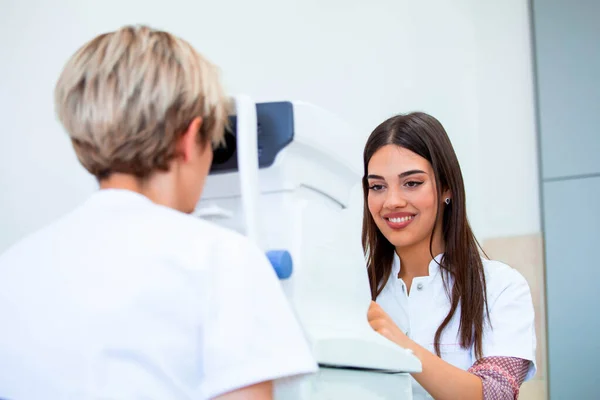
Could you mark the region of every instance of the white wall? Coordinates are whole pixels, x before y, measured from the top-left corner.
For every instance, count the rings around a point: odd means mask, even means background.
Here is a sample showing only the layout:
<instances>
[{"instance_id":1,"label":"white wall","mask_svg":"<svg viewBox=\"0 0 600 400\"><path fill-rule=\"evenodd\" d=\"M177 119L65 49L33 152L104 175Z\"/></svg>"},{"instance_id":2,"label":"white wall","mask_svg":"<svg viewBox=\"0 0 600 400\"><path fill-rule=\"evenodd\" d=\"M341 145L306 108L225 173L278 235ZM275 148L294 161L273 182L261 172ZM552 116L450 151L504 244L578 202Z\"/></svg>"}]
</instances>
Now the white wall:
<instances>
[{"instance_id":1,"label":"white wall","mask_svg":"<svg viewBox=\"0 0 600 400\"><path fill-rule=\"evenodd\" d=\"M230 92L245 92L259 100L304 99L331 110L355 125L361 136L336 150L359 152L367 136L378 123L396 113L422 109L440 119L450 134L462 165L468 189L470 218L480 238L539 231L538 191L527 8L525 1L482 2L478 0L375 0L368 2L353 0L257 0L181 1L106 0L101 2L88 0L1 0L0 27L0 113L2 124L0 148L0 250L28 232L53 219L80 203L96 186L78 165L63 131L54 118L52 88L68 56L94 35L132 23L146 23L181 35L222 68L224 81Z\"/></svg>"},{"instance_id":2,"label":"white wall","mask_svg":"<svg viewBox=\"0 0 600 400\"><path fill-rule=\"evenodd\" d=\"M529 17L527 1L478 1L473 1L476 18L474 20L477 37L477 51L478 122L479 148L477 166L480 170L479 181L480 203L472 205L483 213L477 225L480 235L486 237L510 236L540 232L540 213L537 145L535 130L535 111Z\"/></svg>"}]
</instances>

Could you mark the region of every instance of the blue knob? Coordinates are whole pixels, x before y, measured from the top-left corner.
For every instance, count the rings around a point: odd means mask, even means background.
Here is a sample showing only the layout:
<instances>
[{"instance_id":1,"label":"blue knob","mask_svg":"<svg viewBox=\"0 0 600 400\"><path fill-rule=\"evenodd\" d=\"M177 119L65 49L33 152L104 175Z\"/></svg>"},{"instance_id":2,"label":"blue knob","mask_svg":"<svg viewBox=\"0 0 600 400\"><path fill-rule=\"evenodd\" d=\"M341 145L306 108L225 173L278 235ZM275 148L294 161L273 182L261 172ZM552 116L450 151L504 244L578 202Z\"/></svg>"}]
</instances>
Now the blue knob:
<instances>
[{"instance_id":1,"label":"blue knob","mask_svg":"<svg viewBox=\"0 0 600 400\"><path fill-rule=\"evenodd\" d=\"M274 269L279 279L287 279L291 276L293 269L293 262L290 253L286 250L274 250L266 252L266 254Z\"/></svg>"}]
</instances>

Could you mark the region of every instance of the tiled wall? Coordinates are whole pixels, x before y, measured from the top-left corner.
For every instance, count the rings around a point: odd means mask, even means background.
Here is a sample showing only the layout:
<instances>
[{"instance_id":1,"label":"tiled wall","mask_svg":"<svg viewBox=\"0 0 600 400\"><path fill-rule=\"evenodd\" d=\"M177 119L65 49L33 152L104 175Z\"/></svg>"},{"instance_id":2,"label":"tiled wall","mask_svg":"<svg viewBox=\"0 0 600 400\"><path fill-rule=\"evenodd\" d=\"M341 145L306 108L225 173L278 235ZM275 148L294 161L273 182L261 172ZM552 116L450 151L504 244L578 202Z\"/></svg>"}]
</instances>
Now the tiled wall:
<instances>
[{"instance_id":1,"label":"tiled wall","mask_svg":"<svg viewBox=\"0 0 600 400\"><path fill-rule=\"evenodd\" d=\"M496 238L486 240L482 244L484 250L490 258L503 262L518 270L526 279L530 285L536 317L537 353L538 372L532 380L523 384L519 398L521 400L547 400L547 360L545 300L544 285L544 263L542 237L541 233L531 235Z\"/></svg>"}]
</instances>

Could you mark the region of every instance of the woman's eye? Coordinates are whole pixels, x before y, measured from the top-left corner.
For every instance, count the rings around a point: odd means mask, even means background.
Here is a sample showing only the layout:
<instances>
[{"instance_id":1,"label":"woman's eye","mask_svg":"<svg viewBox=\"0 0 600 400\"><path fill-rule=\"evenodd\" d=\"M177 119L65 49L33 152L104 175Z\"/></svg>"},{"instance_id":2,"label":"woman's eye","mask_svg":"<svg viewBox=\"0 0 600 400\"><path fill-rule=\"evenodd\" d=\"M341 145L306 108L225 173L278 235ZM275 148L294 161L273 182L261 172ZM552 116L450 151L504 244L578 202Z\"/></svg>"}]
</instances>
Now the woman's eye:
<instances>
[{"instance_id":1,"label":"woman's eye","mask_svg":"<svg viewBox=\"0 0 600 400\"><path fill-rule=\"evenodd\" d=\"M414 181L408 181L410 182L406 182L405 185L406 186L410 188L414 188L417 187L423 183L424 182Z\"/></svg>"},{"instance_id":2,"label":"woman's eye","mask_svg":"<svg viewBox=\"0 0 600 400\"><path fill-rule=\"evenodd\" d=\"M378 184L374 184L369 187L369 189L374 191L378 191L382 189L383 189L383 185Z\"/></svg>"}]
</instances>

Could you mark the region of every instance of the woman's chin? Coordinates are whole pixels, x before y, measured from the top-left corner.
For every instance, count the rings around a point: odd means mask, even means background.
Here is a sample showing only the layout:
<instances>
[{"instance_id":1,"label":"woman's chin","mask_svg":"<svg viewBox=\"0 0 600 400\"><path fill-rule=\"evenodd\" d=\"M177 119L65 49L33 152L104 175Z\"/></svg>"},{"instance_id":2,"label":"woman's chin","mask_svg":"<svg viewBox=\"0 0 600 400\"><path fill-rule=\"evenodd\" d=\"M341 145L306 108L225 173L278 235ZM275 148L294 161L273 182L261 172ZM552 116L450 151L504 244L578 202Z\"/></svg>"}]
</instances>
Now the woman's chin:
<instances>
[{"instance_id":1,"label":"woman's chin","mask_svg":"<svg viewBox=\"0 0 600 400\"><path fill-rule=\"evenodd\" d=\"M415 244L415 240L412 237L412 235L408 235L402 231L402 233L398 232L393 232L390 234L386 235L386 237L391 244L398 249L411 247Z\"/></svg>"}]
</instances>

